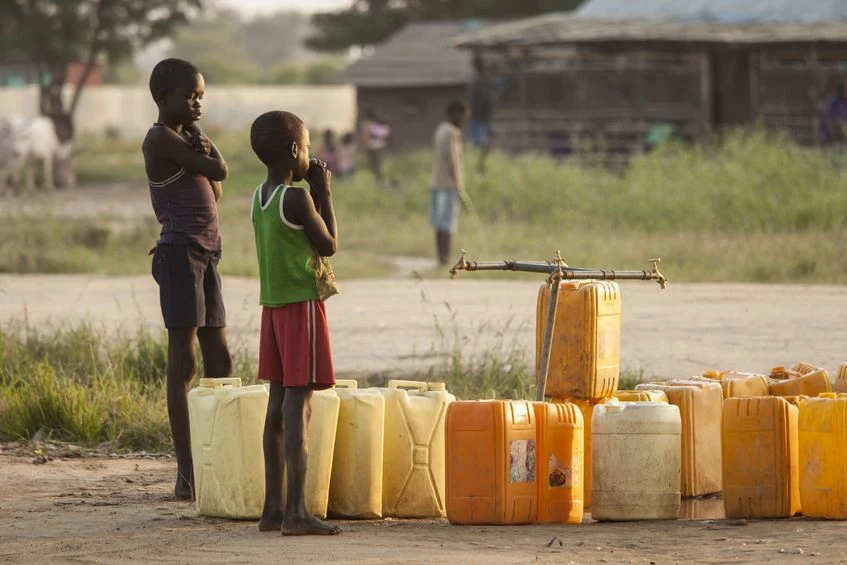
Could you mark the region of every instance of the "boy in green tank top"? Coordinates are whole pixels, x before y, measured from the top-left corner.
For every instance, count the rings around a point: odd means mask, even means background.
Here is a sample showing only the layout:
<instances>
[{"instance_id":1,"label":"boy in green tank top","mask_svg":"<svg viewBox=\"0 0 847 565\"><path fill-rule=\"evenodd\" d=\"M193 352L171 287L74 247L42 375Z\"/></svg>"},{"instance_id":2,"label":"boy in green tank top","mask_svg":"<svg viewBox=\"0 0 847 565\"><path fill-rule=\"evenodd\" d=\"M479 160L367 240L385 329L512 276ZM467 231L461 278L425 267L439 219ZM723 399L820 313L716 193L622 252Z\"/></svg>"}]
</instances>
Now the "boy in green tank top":
<instances>
[{"instance_id":1,"label":"boy in green tank top","mask_svg":"<svg viewBox=\"0 0 847 565\"><path fill-rule=\"evenodd\" d=\"M259 527L261 531L281 530L283 535L332 535L340 533L340 528L310 515L305 508L305 481L307 465L306 436L312 391L333 387L335 383L324 300L336 292L334 281L326 259L337 251L337 233L330 188L331 173L323 162L309 159L310 140L308 130L299 118L288 112L273 111L259 116L251 127L251 147L267 168L267 179L254 192L251 215L255 236L260 275L260 302L263 307L259 359L259 378L270 381L270 395L263 438L266 495ZM282 488L283 469L287 470L287 488L283 503ZM291 185L304 179L312 190Z\"/></svg>"}]
</instances>

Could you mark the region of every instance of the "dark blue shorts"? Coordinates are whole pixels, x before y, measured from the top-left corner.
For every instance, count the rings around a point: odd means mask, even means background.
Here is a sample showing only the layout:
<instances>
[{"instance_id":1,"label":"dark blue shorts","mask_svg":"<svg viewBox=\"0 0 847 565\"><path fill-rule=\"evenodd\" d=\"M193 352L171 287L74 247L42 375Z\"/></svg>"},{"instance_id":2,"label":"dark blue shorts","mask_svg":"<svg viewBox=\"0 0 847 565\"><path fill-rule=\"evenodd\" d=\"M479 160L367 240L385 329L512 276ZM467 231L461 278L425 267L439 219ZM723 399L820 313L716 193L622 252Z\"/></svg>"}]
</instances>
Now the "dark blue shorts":
<instances>
[{"instance_id":1,"label":"dark blue shorts","mask_svg":"<svg viewBox=\"0 0 847 565\"><path fill-rule=\"evenodd\" d=\"M152 275L160 288L160 304L165 325L167 329L202 327L226 327L226 316L221 287L221 280L216 268L220 259L220 252L212 252L190 244L158 244L152 252Z\"/></svg>"}]
</instances>

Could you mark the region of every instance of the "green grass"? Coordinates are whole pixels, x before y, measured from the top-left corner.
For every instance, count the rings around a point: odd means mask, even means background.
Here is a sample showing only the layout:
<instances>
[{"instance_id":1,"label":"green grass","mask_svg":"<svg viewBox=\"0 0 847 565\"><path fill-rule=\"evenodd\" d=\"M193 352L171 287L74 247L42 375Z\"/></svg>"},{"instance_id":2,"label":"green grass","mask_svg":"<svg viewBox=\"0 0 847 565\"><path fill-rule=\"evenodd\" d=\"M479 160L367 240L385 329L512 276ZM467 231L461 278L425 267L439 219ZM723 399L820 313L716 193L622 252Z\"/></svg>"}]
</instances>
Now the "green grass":
<instances>
[{"instance_id":1,"label":"green grass","mask_svg":"<svg viewBox=\"0 0 847 565\"><path fill-rule=\"evenodd\" d=\"M847 283L847 254L841 244L847 232L847 190L847 170L827 153L799 148L772 134L736 132L708 146L669 145L652 154L636 158L623 174L553 160L539 155L512 157L494 152L485 175L475 172L476 155L468 152L467 187L478 217L463 212L453 247L469 249L472 258L551 259L559 248L569 264L610 268L646 268L649 257L662 256L662 270L671 281ZM433 238L428 223L430 153L425 151L388 159L388 175L396 181L397 189L379 189L363 166L354 180L335 182L334 191L341 245L333 263L339 279L383 276L391 271L391 256L433 256ZM72 219L43 216L37 220L9 212L0 226L0 272L92 272L108 274L143 274L150 270L145 254L157 237L157 226L149 217L119 221L112 218ZM245 133L214 136L229 162L231 172L220 208L225 250L220 270L227 275L257 276L251 228L246 217L253 188L264 179L264 171L250 151ZM146 190L138 142L82 139L78 170L81 184L121 182ZM496 273L469 275L501 278L514 275ZM433 269L424 276L445 276Z\"/></svg>"},{"instance_id":2,"label":"green grass","mask_svg":"<svg viewBox=\"0 0 847 565\"><path fill-rule=\"evenodd\" d=\"M111 335L100 329L87 325L36 330L25 325L12 323L0 329L0 440L30 439L39 431L50 438L93 446L105 443L116 449L159 451L170 451L170 434L166 411L165 374L167 349L164 334ZM254 359L243 350L236 350L233 355L236 374L243 376L246 382L254 382Z\"/></svg>"}]
</instances>

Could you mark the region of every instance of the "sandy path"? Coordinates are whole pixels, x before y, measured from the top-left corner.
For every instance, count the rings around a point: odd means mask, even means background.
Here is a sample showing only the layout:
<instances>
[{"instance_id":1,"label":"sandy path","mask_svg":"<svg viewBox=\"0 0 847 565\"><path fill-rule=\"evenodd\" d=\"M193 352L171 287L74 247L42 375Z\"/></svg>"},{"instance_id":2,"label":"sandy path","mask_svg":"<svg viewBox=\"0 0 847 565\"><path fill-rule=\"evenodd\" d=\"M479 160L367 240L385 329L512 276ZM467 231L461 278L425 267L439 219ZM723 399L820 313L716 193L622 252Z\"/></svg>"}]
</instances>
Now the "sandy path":
<instances>
[{"instance_id":1,"label":"sandy path","mask_svg":"<svg viewBox=\"0 0 847 565\"><path fill-rule=\"evenodd\" d=\"M168 495L174 465L170 460L89 458L56 461L34 466L29 459L0 452L0 562L27 564L54 563L201 563L205 564L260 563L503 563L762 563L767 561L827 563L844 562L847 554L841 523L804 520L764 521L741 525L715 520L614 524L589 523L582 526L454 527L441 520L344 522L345 534L336 538L282 538L275 534L260 534L254 523L198 518L191 503L174 502Z\"/></svg>"},{"instance_id":2,"label":"sandy path","mask_svg":"<svg viewBox=\"0 0 847 565\"><path fill-rule=\"evenodd\" d=\"M642 370L659 377L685 377L714 367L766 372L771 366L803 360L834 369L847 358L847 326L842 318L847 309L847 292L841 287L823 286L672 284L663 292L654 283L622 283L623 303L622 365L628 370ZM343 282L342 293L328 302L335 361L339 373L384 373L401 374L430 366L455 342L463 343L467 352L487 350L514 340L533 352L536 282L505 282L478 280L470 274L456 280L364 280ZM32 326L82 321L134 332L138 327L161 328L156 285L150 277L50 276L0 276L0 324L25 317ZM224 285L232 341L256 350L258 334L257 280L226 277Z\"/></svg>"}]
</instances>

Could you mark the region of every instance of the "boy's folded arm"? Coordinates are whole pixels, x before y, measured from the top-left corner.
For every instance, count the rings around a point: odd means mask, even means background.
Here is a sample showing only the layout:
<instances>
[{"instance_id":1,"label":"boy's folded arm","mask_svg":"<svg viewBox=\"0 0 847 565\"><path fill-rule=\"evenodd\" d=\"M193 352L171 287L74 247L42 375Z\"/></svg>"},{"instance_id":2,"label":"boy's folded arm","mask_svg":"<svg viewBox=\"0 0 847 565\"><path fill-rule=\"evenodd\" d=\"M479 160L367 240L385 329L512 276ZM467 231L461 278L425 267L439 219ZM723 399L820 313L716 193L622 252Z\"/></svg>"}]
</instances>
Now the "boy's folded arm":
<instances>
[{"instance_id":1,"label":"boy's folded arm","mask_svg":"<svg viewBox=\"0 0 847 565\"><path fill-rule=\"evenodd\" d=\"M317 211L313 199L309 193L305 191L297 190L293 192L295 196L292 202L295 214L293 220L303 226L305 232L310 242L322 257L331 257L337 250L337 238L330 230L321 214ZM323 207L331 206L331 202L326 202Z\"/></svg>"},{"instance_id":2,"label":"boy's folded arm","mask_svg":"<svg viewBox=\"0 0 847 565\"><path fill-rule=\"evenodd\" d=\"M203 154L196 151L175 132L167 128L156 128L161 132L156 140L161 156L170 159L191 173L205 176L211 181L222 181L227 177L228 169L226 164L218 150L214 148L209 156Z\"/></svg>"}]
</instances>

